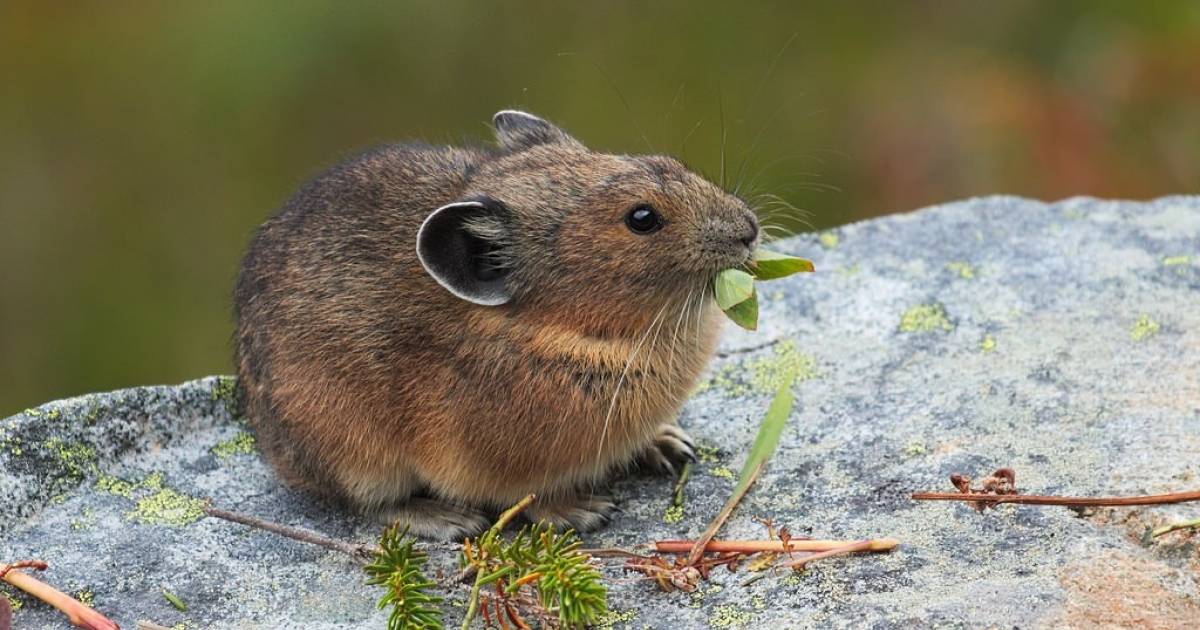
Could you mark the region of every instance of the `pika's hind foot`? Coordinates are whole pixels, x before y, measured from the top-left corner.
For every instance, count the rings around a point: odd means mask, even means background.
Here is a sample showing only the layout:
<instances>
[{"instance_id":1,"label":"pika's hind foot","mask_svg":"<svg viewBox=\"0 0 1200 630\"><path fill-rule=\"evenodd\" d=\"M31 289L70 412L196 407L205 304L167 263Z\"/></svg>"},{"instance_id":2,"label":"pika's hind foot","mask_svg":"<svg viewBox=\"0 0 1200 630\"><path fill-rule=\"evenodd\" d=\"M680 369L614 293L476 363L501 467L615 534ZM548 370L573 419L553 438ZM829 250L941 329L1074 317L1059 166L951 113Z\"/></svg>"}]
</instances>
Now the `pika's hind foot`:
<instances>
[{"instance_id":1,"label":"pika's hind foot","mask_svg":"<svg viewBox=\"0 0 1200 630\"><path fill-rule=\"evenodd\" d=\"M414 498L380 513L381 520L404 527L408 526L410 534L429 539L458 541L481 532L491 524L484 512L467 507L425 498Z\"/></svg>"},{"instance_id":2,"label":"pika's hind foot","mask_svg":"<svg viewBox=\"0 0 1200 630\"><path fill-rule=\"evenodd\" d=\"M643 455L642 460L644 466L671 476L675 475L685 462L696 460L694 440L680 427L674 423L664 423L658 426L658 432L653 443Z\"/></svg>"},{"instance_id":3,"label":"pika's hind foot","mask_svg":"<svg viewBox=\"0 0 1200 630\"><path fill-rule=\"evenodd\" d=\"M597 529L609 523L612 517L619 509L610 497L595 495L577 495L566 499L554 500L544 504L540 499L531 506L526 514L528 519L533 522L544 521L553 525L560 529L569 528L581 533Z\"/></svg>"}]
</instances>

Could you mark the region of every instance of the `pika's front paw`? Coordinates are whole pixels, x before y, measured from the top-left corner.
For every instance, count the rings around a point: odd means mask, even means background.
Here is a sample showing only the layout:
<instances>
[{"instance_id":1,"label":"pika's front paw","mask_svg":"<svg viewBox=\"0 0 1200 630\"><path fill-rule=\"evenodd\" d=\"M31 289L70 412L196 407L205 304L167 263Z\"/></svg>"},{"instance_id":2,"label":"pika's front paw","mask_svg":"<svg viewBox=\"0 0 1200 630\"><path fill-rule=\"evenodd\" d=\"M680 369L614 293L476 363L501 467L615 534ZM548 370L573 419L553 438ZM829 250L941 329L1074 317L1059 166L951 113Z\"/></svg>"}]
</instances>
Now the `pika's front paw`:
<instances>
[{"instance_id":1,"label":"pika's front paw","mask_svg":"<svg viewBox=\"0 0 1200 630\"><path fill-rule=\"evenodd\" d=\"M660 471L664 474L673 476L684 463L696 459L694 441L684 430L674 423L664 423L659 426L654 442L643 456L644 465L654 470Z\"/></svg>"},{"instance_id":2,"label":"pika's front paw","mask_svg":"<svg viewBox=\"0 0 1200 630\"><path fill-rule=\"evenodd\" d=\"M612 516L620 510L609 497L596 495L583 495L567 500L561 500L545 504L535 503L526 514L532 522L544 521L561 529L569 527L581 533L597 529L609 523Z\"/></svg>"}]
</instances>

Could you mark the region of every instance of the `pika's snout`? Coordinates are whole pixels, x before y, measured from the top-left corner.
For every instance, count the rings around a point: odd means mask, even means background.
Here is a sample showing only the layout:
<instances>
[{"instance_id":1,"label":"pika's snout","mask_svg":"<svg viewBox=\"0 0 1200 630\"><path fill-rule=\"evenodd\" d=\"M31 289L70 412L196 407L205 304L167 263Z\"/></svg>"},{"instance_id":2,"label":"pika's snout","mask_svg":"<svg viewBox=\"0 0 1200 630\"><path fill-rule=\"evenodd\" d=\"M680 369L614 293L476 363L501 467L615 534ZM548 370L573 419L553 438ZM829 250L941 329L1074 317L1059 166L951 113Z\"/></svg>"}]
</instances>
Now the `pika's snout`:
<instances>
[{"instance_id":1,"label":"pika's snout","mask_svg":"<svg viewBox=\"0 0 1200 630\"><path fill-rule=\"evenodd\" d=\"M757 245L760 232L759 224L757 218L752 212L746 211L744 214L745 226L737 238L748 250L753 251Z\"/></svg>"}]
</instances>

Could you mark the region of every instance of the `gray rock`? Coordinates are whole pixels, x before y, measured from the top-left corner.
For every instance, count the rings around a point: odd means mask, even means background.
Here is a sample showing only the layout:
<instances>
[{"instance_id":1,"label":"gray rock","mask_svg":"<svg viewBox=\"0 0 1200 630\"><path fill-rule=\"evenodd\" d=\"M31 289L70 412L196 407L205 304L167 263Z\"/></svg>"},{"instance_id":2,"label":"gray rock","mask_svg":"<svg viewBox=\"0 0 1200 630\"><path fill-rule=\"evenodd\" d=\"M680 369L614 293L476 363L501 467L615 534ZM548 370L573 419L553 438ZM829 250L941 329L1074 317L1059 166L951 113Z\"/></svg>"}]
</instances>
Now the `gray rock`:
<instances>
[{"instance_id":1,"label":"gray rock","mask_svg":"<svg viewBox=\"0 0 1200 630\"><path fill-rule=\"evenodd\" d=\"M982 476L1001 466L1015 467L1022 492L1124 496L1200 487L1200 197L1177 197L1142 203L1074 199L1052 205L998 196L957 203L776 242L775 249L813 258L819 272L762 286L762 328L754 335L729 327L708 383L688 402L681 422L707 448L689 486L683 520L666 519L671 480L631 476L614 486L626 514L587 544L629 547L657 539L696 537L727 497L780 373L792 366L801 370L797 403L774 459L721 537L763 538L764 530L754 517L769 517L798 535L835 538L895 536L904 543L896 552L821 561L802 574L772 576L742 588L745 572L716 571L697 594L664 593L613 568L610 601L615 627L1027 627L1107 621L1169 627L1200 616L1196 538L1176 533L1147 546L1137 540L1147 525L1200 516L1197 504L1078 514L1063 508L1007 506L981 513L963 504L912 502L913 490L948 490L951 472ZM0 560L36 557L50 562L44 579L71 593L89 593L97 607L128 628L139 618L192 628L383 627L385 618L356 564L333 552L198 515L193 497L210 498L220 506L351 540L371 540L378 530L281 487L255 454L242 423L231 415L232 379L208 378L171 387L144 387L50 403L0 422ZM63 627L59 614L24 597L17 628ZM433 564L451 568L455 555L444 545L433 547ZM189 604L186 613L175 610L161 594L165 587ZM448 605L448 621L461 616L462 608Z\"/></svg>"}]
</instances>

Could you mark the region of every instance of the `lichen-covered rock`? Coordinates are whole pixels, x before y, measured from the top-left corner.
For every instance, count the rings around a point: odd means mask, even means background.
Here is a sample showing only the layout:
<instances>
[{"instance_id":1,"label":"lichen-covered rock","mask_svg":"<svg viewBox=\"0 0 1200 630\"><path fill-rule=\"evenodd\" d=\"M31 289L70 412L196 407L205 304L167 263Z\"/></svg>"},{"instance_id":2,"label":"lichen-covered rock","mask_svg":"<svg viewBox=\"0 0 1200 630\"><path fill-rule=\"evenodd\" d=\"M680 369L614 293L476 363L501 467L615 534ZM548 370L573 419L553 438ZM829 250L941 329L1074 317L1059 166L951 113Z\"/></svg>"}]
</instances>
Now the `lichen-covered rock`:
<instances>
[{"instance_id":1,"label":"lichen-covered rock","mask_svg":"<svg viewBox=\"0 0 1200 630\"><path fill-rule=\"evenodd\" d=\"M762 516L800 535L835 538L895 536L904 544L892 554L835 559L741 587L742 575L720 570L694 594L666 593L612 570L610 627L1026 627L1112 623L1181 628L1200 619L1197 538L1179 532L1147 545L1138 540L1148 525L1200 516L1200 505L1076 513L1062 508L1009 506L981 513L961 504L912 502L911 491L948 488L951 472L982 475L1000 466L1014 467L1021 491L1081 495L1145 494L1200 488L1200 197L1174 197L1143 204L1076 199L1050 205L1013 198L977 199L776 242L774 249L814 259L818 272L761 286L761 329L753 334L729 327L708 379L685 408L681 422L703 445L682 512L670 509L670 479L625 478L614 489L626 513L588 545L630 547L657 539L695 537L725 501L781 373L796 371L798 400L778 450L762 478L723 531L723 537L763 538ZM200 501L349 539L371 540L379 530L281 487L254 451L253 438L231 413L232 380L211 377L173 387L145 387L51 403L0 422L0 560L36 557L50 562L44 579L91 602L127 628L140 618L189 628L382 627L386 617L356 564L333 552L202 516ZM16 628L63 627L58 613L19 595ZM452 567L454 553L445 544L431 546L431 566ZM446 607L448 621L462 615L460 592ZM164 588L182 598L188 610L179 612L162 594Z\"/></svg>"}]
</instances>

